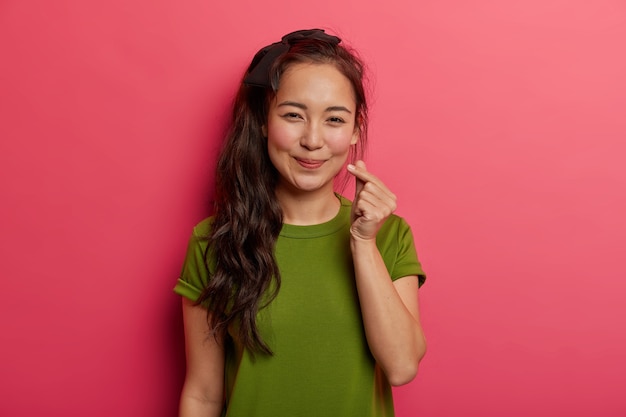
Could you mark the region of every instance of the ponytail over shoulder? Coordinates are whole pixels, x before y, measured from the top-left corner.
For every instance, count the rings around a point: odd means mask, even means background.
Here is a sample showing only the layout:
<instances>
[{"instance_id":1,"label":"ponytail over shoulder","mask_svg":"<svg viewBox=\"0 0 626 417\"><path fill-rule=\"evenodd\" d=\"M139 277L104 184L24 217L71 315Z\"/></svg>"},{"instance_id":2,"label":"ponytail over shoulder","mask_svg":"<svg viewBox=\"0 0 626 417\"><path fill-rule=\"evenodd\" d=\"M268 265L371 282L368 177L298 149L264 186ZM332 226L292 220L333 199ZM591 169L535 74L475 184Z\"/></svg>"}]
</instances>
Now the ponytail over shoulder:
<instances>
[{"instance_id":1,"label":"ponytail over shoulder","mask_svg":"<svg viewBox=\"0 0 626 417\"><path fill-rule=\"evenodd\" d=\"M266 92L259 88L242 86L234 103L233 122L223 149L218 160L216 176L216 209L212 225L207 255L212 257L215 267L210 280L197 302L207 305L210 319L209 323L214 335L223 334L231 323L237 324L239 341L252 352L273 353L262 339L256 325L256 315L259 309L268 304L277 295L280 285L280 273L274 257L274 246L282 225L282 211L274 193L277 174L268 156L267 142L262 136L262 126L265 119Z\"/></svg>"}]
</instances>

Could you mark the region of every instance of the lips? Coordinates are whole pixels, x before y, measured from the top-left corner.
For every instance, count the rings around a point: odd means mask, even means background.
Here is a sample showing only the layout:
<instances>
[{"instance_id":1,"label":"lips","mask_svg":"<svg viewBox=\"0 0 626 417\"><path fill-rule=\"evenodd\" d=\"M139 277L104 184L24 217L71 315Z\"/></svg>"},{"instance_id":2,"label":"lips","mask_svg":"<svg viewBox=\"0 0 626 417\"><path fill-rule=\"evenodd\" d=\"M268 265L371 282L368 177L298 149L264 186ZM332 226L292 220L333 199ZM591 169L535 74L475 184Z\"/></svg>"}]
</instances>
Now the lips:
<instances>
[{"instance_id":1,"label":"lips","mask_svg":"<svg viewBox=\"0 0 626 417\"><path fill-rule=\"evenodd\" d=\"M317 160L307 159L295 158L299 165L307 169L316 169L320 167L324 164L325 160Z\"/></svg>"}]
</instances>

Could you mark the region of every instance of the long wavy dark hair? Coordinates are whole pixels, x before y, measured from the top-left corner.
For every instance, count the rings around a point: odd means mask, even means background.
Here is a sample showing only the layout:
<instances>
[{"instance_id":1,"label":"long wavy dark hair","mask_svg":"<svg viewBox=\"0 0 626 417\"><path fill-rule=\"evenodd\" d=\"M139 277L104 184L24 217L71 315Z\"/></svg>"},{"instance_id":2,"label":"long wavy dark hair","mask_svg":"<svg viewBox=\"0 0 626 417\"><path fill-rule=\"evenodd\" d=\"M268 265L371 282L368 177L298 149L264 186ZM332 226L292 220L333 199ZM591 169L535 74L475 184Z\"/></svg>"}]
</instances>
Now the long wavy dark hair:
<instances>
[{"instance_id":1,"label":"long wavy dark hair","mask_svg":"<svg viewBox=\"0 0 626 417\"><path fill-rule=\"evenodd\" d=\"M280 78L289 67L298 63L332 64L352 83L356 105L355 128L359 129L359 147L351 151L351 159L355 158L363 147L367 136L367 106L364 85L364 66L355 52L341 45L317 39L304 39L290 45L289 50L277 58L269 70L270 87L251 86L242 82L234 101L230 129L218 160L216 174L215 209L206 257L206 264L215 265L207 285L196 303L207 306L209 324L215 337L225 334L229 325L236 324L240 343L253 353L272 354L272 350L262 338L256 323L257 312L271 302L279 292L281 277L274 255L275 243L282 227L283 214L274 192L279 177L269 158L266 139L261 130L267 122L269 105L280 86Z\"/></svg>"}]
</instances>

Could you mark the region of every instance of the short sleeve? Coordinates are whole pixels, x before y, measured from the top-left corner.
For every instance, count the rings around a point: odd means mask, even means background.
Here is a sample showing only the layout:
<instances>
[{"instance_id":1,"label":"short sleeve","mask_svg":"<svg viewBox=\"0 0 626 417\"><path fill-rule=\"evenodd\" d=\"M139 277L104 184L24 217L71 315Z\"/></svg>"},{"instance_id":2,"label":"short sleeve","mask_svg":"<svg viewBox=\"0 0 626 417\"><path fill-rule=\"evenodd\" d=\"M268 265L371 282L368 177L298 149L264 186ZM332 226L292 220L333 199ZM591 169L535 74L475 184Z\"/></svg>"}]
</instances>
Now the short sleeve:
<instances>
[{"instance_id":1,"label":"short sleeve","mask_svg":"<svg viewBox=\"0 0 626 417\"><path fill-rule=\"evenodd\" d=\"M418 276L420 287L425 282L426 276L417 255L412 232L410 227L406 221L400 217L392 215L383 226L379 232L377 239L377 244L392 279L395 280L406 276L410 276L414 275Z\"/></svg>"},{"instance_id":2,"label":"short sleeve","mask_svg":"<svg viewBox=\"0 0 626 417\"><path fill-rule=\"evenodd\" d=\"M174 288L174 292L193 301L197 300L207 284L209 276L209 269L205 258L208 244L208 219L199 224L195 227L189 241L181 273Z\"/></svg>"}]
</instances>

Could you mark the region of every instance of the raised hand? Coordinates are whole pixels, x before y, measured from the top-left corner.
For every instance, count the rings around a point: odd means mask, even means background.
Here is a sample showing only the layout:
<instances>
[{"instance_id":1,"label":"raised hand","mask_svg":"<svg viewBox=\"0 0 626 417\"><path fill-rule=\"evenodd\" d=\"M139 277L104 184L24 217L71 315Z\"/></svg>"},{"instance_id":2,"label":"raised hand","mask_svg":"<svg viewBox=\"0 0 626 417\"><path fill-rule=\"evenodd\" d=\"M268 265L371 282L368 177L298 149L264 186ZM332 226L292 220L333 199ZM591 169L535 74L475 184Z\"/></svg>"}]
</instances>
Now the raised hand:
<instances>
[{"instance_id":1,"label":"raised hand","mask_svg":"<svg viewBox=\"0 0 626 417\"><path fill-rule=\"evenodd\" d=\"M376 176L367 171L365 163L360 160L353 165L348 165L347 169L356 179L355 195L352 207L351 220L351 233L353 238L364 240L371 240L375 239L379 229L385 221L397 208L396 197Z\"/></svg>"}]
</instances>

